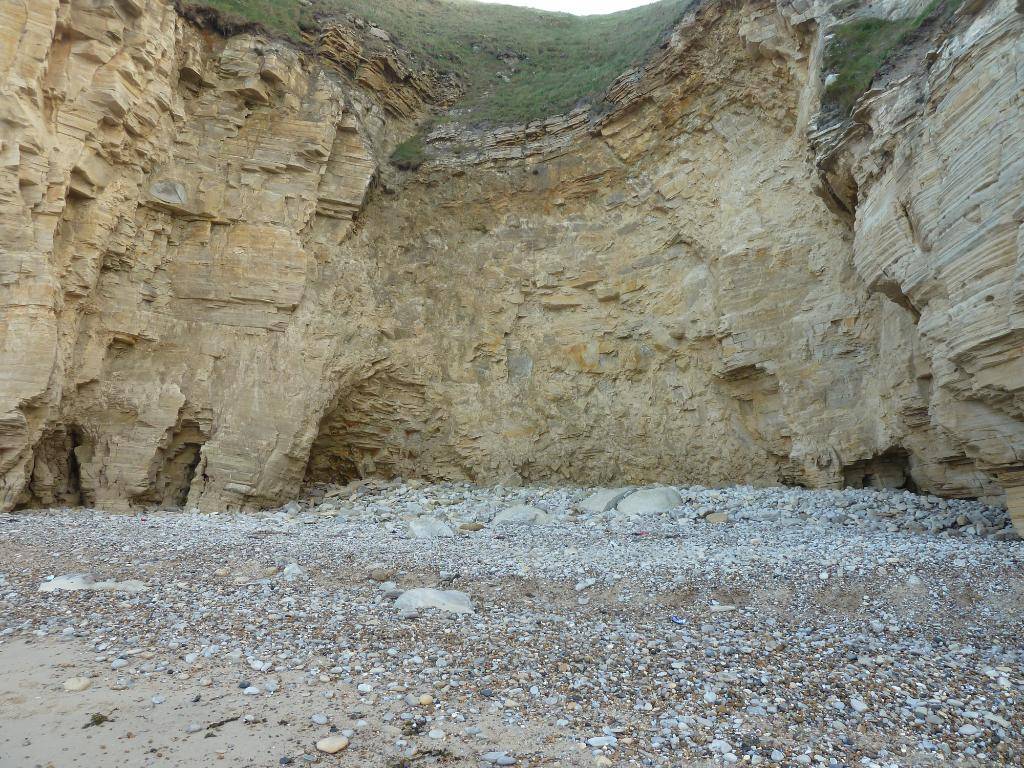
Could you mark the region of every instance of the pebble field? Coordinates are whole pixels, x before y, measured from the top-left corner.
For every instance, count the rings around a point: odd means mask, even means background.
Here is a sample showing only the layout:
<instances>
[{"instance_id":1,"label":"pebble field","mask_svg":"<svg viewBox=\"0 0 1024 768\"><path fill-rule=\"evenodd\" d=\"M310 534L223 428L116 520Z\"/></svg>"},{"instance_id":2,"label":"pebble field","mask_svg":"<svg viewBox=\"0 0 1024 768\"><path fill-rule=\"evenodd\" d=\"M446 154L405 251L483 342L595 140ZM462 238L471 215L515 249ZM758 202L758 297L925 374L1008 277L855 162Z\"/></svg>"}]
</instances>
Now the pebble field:
<instances>
[{"instance_id":1,"label":"pebble field","mask_svg":"<svg viewBox=\"0 0 1024 768\"><path fill-rule=\"evenodd\" d=\"M81 765L622 766L1005 766L1024 764L1024 545L998 508L895 491L666 487L608 489L471 487L467 485L366 481L343 486L319 486L279 510L250 514L203 514L171 510L120 515L91 510L34 511L0 516L0 724L0 766Z\"/></svg>"}]
</instances>

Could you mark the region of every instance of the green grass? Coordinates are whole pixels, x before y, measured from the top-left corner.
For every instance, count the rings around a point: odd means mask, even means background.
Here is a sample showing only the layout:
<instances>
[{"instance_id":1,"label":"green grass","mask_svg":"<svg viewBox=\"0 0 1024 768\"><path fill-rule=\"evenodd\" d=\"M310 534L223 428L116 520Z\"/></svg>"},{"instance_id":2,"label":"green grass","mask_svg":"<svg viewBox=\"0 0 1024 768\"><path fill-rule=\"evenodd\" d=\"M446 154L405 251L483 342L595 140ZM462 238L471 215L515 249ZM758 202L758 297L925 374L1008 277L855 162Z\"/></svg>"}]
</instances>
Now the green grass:
<instances>
[{"instance_id":1,"label":"green grass","mask_svg":"<svg viewBox=\"0 0 1024 768\"><path fill-rule=\"evenodd\" d=\"M417 170L426 159L425 150L422 137L417 134L397 146L390 156L390 163L402 170Z\"/></svg>"},{"instance_id":2,"label":"green grass","mask_svg":"<svg viewBox=\"0 0 1024 768\"><path fill-rule=\"evenodd\" d=\"M269 31L297 43L301 38L299 27L302 5L296 0L183 0L183 5L204 6L213 8L223 14L229 22L255 22L264 26Z\"/></svg>"},{"instance_id":3,"label":"green grass","mask_svg":"<svg viewBox=\"0 0 1024 768\"><path fill-rule=\"evenodd\" d=\"M933 18L937 10L940 19L950 15L960 3L953 0L933 0L915 17L892 20L876 18L860 18L832 28L833 37L826 48L824 58L825 70L838 75L825 89L825 102L844 115L848 115L856 102L870 87L873 80L886 61L927 21Z\"/></svg>"},{"instance_id":4,"label":"green grass","mask_svg":"<svg viewBox=\"0 0 1024 768\"><path fill-rule=\"evenodd\" d=\"M502 124L525 121L568 111L578 104L598 98L605 88L626 69L644 59L694 0L663 0L643 7L604 16L579 17L510 6L474 3L469 0L314 0L308 7L295 0L196 0L241 20L257 21L278 35L299 41L301 28L316 29L316 18L348 11L385 29L424 66L456 74L465 86L465 97L455 107L458 121L474 124ZM519 58L514 71L498 57L510 53Z\"/></svg>"}]
</instances>

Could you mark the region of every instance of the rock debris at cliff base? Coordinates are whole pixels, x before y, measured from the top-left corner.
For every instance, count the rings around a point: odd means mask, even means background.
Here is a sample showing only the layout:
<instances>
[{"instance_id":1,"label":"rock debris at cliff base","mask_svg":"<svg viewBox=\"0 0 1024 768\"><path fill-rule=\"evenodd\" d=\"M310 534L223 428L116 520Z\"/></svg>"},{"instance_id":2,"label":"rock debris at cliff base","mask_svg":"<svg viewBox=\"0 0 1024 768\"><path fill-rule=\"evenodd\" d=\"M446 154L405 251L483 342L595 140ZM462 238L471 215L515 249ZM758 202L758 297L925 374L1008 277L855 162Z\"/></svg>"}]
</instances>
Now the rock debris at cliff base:
<instances>
[{"instance_id":1,"label":"rock debris at cliff base","mask_svg":"<svg viewBox=\"0 0 1024 768\"><path fill-rule=\"evenodd\" d=\"M994 507L894 492L732 488L515 489L371 482L342 487L319 486L305 499L259 515L142 514L124 517L91 510L60 510L0 518L0 766L58 762L62 765L206 765L537 766L758 764L834 766L1017 765L1023 757L1024 547Z\"/></svg>"}]
</instances>

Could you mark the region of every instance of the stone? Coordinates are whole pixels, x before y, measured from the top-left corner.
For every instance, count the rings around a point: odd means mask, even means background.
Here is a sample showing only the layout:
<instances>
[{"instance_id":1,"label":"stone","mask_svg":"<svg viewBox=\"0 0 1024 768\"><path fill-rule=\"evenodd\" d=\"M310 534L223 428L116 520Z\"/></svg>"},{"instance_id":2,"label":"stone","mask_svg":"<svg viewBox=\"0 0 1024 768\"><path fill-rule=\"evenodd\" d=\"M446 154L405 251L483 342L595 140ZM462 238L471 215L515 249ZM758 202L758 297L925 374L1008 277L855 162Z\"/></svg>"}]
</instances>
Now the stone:
<instances>
[{"instance_id":1,"label":"stone","mask_svg":"<svg viewBox=\"0 0 1024 768\"><path fill-rule=\"evenodd\" d=\"M492 521L492 525L504 526L527 525L539 525L548 523L550 518L546 511L530 505L520 504L508 508L498 513Z\"/></svg>"},{"instance_id":2,"label":"stone","mask_svg":"<svg viewBox=\"0 0 1024 768\"><path fill-rule=\"evenodd\" d=\"M415 588L402 593L395 602L395 607L401 611L415 611L423 609L434 609L457 614L467 614L475 612L470 599L464 592L453 590L444 591L432 588Z\"/></svg>"},{"instance_id":3,"label":"stone","mask_svg":"<svg viewBox=\"0 0 1024 768\"><path fill-rule=\"evenodd\" d=\"M38 588L38 592L79 591L109 591L135 593L144 592L149 588L139 580L131 580L119 582L107 580L97 581L87 574L74 574L65 576L59 576L44 582Z\"/></svg>"},{"instance_id":4,"label":"stone","mask_svg":"<svg viewBox=\"0 0 1024 768\"><path fill-rule=\"evenodd\" d=\"M713 752L724 755L732 752L732 746L726 741L722 739L713 739L708 748Z\"/></svg>"},{"instance_id":5,"label":"stone","mask_svg":"<svg viewBox=\"0 0 1024 768\"><path fill-rule=\"evenodd\" d=\"M711 524L720 524L728 522L728 514L724 512L714 512L704 517L705 522Z\"/></svg>"},{"instance_id":6,"label":"stone","mask_svg":"<svg viewBox=\"0 0 1024 768\"><path fill-rule=\"evenodd\" d=\"M597 583L597 579L592 577L588 577L577 582L574 587L575 591L580 592L587 589L591 587Z\"/></svg>"},{"instance_id":7,"label":"stone","mask_svg":"<svg viewBox=\"0 0 1024 768\"><path fill-rule=\"evenodd\" d=\"M480 759L484 762L501 766L508 766L515 765L517 761L505 751L490 751L482 754Z\"/></svg>"},{"instance_id":8,"label":"stone","mask_svg":"<svg viewBox=\"0 0 1024 768\"><path fill-rule=\"evenodd\" d=\"M63 686L64 690L70 692L79 692L84 691L90 687L92 683L91 679L86 677L73 677L64 681Z\"/></svg>"},{"instance_id":9,"label":"stone","mask_svg":"<svg viewBox=\"0 0 1024 768\"><path fill-rule=\"evenodd\" d=\"M409 522L409 530L411 538L422 539L450 538L455 536L454 531L443 521L436 518L428 517L420 517Z\"/></svg>"},{"instance_id":10,"label":"stone","mask_svg":"<svg viewBox=\"0 0 1024 768\"><path fill-rule=\"evenodd\" d=\"M624 488L601 489L593 493L580 502L578 506L582 511L592 513L603 513L612 510L627 495L634 489L631 487L622 487Z\"/></svg>"},{"instance_id":11,"label":"stone","mask_svg":"<svg viewBox=\"0 0 1024 768\"><path fill-rule=\"evenodd\" d=\"M332 735L316 742L316 748L321 752L328 754L335 754L347 748L350 742L347 737L340 735Z\"/></svg>"},{"instance_id":12,"label":"stone","mask_svg":"<svg viewBox=\"0 0 1024 768\"><path fill-rule=\"evenodd\" d=\"M162 202L177 206L184 204L188 201L188 195L186 189L181 183L171 180L159 180L150 185L150 194L156 199Z\"/></svg>"},{"instance_id":13,"label":"stone","mask_svg":"<svg viewBox=\"0 0 1024 768\"><path fill-rule=\"evenodd\" d=\"M619 501L616 508L619 513L626 514L649 515L665 513L680 505L682 500L679 494L675 489L667 487L657 487L635 491Z\"/></svg>"}]
</instances>

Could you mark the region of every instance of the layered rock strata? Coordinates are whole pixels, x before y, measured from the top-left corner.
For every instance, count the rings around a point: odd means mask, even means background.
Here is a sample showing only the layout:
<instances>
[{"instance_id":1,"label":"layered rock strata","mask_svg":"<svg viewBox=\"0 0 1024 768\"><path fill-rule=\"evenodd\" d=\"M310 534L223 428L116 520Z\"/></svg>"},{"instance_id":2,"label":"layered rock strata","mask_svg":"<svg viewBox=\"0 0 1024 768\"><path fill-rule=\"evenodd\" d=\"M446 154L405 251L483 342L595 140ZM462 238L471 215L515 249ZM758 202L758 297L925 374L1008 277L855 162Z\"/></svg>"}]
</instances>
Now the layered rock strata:
<instances>
[{"instance_id":1,"label":"layered rock strata","mask_svg":"<svg viewBox=\"0 0 1024 768\"><path fill-rule=\"evenodd\" d=\"M223 39L186 21L162 0L0 4L0 157L0 507L85 503L113 509L159 504L231 509L277 504L307 479L394 475L496 482L672 482L907 486L948 496L1020 499L1024 461L1024 277L1021 69L1024 18L1010 1L973 4L926 42L931 52L892 72L860 102L853 122L826 129L816 116L828 9L791 4L711 2L690 14L649 64L612 87L613 108L599 119L585 112L480 136L456 154L442 149L464 140L452 132L432 136L441 154L415 174L396 174L380 161L439 91L436 78L410 70L390 44L350 40L351 24L324 28L320 58L250 33Z\"/></svg>"}]
</instances>

